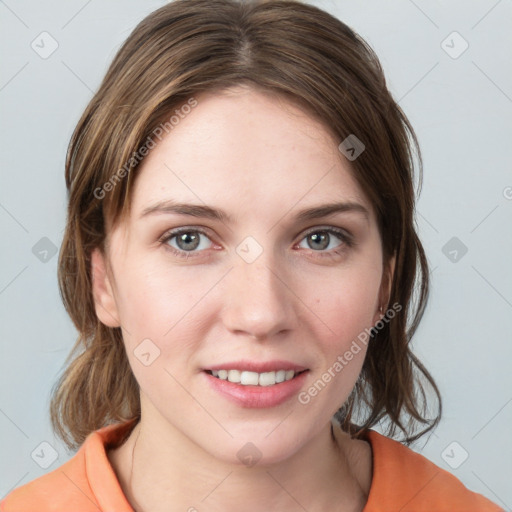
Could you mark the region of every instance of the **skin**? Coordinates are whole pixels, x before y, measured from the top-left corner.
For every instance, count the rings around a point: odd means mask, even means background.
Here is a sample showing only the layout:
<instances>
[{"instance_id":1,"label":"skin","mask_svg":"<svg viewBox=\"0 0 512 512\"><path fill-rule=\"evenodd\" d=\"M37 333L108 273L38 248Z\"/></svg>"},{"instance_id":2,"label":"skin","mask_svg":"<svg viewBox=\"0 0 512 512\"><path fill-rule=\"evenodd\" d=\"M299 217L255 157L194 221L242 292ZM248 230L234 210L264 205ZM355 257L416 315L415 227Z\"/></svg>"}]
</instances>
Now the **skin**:
<instances>
[{"instance_id":1,"label":"skin","mask_svg":"<svg viewBox=\"0 0 512 512\"><path fill-rule=\"evenodd\" d=\"M363 510L372 480L371 446L336 429L336 439L331 438L331 417L349 396L362 368L366 346L305 406L295 396L277 407L251 409L234 404L209 387L203 368L239 359L262 361L288 360L309 368L302 390L307 390L350 346L357 335L380 320L379 306L387 307L394 261L383 267L382 246L372 205L351 174L350 164L338 150L338 144L325 127L288 102L241 85L223 92L198 96L198 105L146 156L136 180L130 216L107 231L107 255L93 251L93 291L99 320L110 327L121 326L127 355L141 390L142 420L123 445L107 453L125 494L136 510L199 510L324 510L331 508ZM139 218L143 209L167 199L221 208L232 217L232 222L162 213ZM169 248L179 249L176 237L166 242L158 241L167 231L183 226L207 231L190 258L176 256ZM335 201L351 201L366 207L368 215L352 210L300 223L294 218L299 210ZM330 234L324 248L306 235L331 227L343 229L353 235L353 246ZM149 366L143 365L133 352L148 337L161 353ZM248 264L235 250L250 235L263 249L255 261ZM243 466L236 453L249 441L261 451L261 459L252 467Z\"/></svg>"}]
</instances>

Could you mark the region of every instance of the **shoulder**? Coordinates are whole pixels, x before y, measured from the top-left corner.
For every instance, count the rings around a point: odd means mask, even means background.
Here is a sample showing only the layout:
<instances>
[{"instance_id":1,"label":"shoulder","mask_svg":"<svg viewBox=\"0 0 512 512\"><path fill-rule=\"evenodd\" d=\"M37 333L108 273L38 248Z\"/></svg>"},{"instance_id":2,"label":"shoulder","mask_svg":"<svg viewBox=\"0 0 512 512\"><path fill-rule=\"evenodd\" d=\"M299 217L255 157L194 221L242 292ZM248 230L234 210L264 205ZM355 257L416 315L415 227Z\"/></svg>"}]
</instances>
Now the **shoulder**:
<instances>
[{"instance_id":1,"label":"shoulder","mask_svg":"<svg viewBox=\"0 0 512 512\"><path fill-rule=\"evenodd\" d=\"M373 430L367 430L361 438L370 444L372 452L373 464L372 482L367 504L363 512L373 512L385 510L395 510L421 512L498 512L504 510L483 496L468 489L451 473L439 467L425 457L415 452L399 442L386 437Z\"/></svg>"},{"instance_id":2,"label":"shoulder","mask_svg":"<svg viewBox=\"0 0 512 512\"><path fill-rule=\"evenodd\" d=\"M55 512L65 510L72 510L76 512L98 512L98 510L114 510L122 512L133 512L131 508L123 495L115 474L107 458L106 445L114 440L122 433L126 423L119 425L111 425L90 434L75 455L69 460L54 470L13 490L0 503L0 512Z\"/></svg>"},{"instance_id":3,"label":"shoulder","mask_svg":"<svg viewBox=\"0 0 512 512\"><path fill-rule=\"evenodd\" d=\"M5 512L53 511L66 506L71 507L78 512L98 511L98 507L88 481L86 473L84 444L76 454L68 461L56 469L13 490L0 504L0 511Z\"/></svg>"}]
</instances>

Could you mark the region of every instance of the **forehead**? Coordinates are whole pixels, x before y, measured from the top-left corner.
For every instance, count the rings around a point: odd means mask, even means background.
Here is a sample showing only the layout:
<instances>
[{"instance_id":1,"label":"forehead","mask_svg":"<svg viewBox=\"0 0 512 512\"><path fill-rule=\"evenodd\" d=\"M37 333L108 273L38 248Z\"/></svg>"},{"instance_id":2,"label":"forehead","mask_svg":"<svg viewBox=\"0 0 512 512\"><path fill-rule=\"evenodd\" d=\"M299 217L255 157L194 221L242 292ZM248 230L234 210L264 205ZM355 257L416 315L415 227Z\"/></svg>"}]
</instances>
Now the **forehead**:
<instances>
[{"instance_id":1,"label":"forehead","mask_svg":"<svg viewBox=\"0 0 512 512\"><path fill-rule=\"evenodd\" d=\"M348 161L339 153L337 141L323 125L286 99L244 87L236 87L223 92L197 96L197 106L181 116L170 132L151 150L139 169L132 196L132 217L138 217L148 205L168 199L219 206L228 210L235 210L238 217L245 215L265 217L280 215L298 205L304 207L308 205L342 200L363 203L371 211L371 205L354 178Z\"/></svg>"}]
</instances>

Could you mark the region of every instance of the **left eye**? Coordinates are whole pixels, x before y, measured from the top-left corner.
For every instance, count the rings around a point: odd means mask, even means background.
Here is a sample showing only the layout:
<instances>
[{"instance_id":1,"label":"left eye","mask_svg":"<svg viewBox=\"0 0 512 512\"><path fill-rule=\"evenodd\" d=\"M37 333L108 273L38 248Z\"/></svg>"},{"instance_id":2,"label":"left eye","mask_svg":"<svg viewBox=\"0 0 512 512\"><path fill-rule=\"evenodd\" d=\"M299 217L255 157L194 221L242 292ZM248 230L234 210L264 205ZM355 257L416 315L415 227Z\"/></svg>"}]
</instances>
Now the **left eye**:
<instances>
[{"instance_id":1,"label":"left eye","mask_svg":"<svg viewBox=\"0 0 512 512\"><path fill-rule=\"evenodd\" d=\"M316 251L321 251L333 249L338 247L344 243L348 243L347 237L341 232L330 229L326 229L322 230L317 230L309 233L302 239L307 243L309 247L300 246L303 248L310 249ZM336 245L331 245L333 238L337 238L341 242Z\"/></svg>"}]
</instances>

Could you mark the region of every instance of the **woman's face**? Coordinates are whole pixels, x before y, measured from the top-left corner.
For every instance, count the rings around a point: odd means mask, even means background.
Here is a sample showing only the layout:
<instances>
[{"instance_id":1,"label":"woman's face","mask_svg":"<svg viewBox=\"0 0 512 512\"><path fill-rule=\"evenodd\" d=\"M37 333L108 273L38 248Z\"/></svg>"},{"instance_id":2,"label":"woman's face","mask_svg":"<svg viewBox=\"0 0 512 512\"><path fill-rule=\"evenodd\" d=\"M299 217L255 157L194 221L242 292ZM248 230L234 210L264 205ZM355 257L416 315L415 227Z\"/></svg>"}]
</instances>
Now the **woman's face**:
<instances>
[{"instance_id":1,"label":"woman's face","mask_svg":"<svg viewBox=\"0 0 512 512\"><path fill-rule=\"evenodd\" d=\"M313 441L348 397L360 373L366 351L360 335L380 319L379 306L388 300L379 231L371 204L350 173L349 164L325 128L292 105L240 86L222 94L197 96L198 103L146 157L136 180L130 216L108 233L110 270L105 274L105 260L97 250L93 255L95 300L98 318L108 326L121 326L129 362L141 389L142 420L163 432L183 438L220 460L241 463L246 451L268 463L283 460Z\"/></svg>"}]
</instances>

